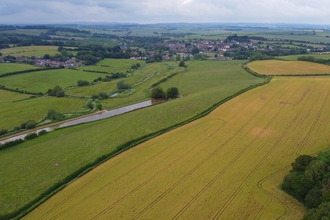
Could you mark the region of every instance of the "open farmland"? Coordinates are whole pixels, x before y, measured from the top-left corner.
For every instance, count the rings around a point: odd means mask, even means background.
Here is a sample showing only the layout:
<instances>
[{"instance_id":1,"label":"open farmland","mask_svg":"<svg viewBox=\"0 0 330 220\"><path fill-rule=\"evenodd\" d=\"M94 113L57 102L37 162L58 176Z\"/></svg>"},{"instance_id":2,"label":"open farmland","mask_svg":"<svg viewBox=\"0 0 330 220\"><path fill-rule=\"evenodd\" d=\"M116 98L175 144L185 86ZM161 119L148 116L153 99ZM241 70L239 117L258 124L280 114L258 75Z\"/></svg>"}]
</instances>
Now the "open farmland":
<instances>
[{"instance_id":1,"label":"open farmland","mask_svg":"<svg viewBox=\"0 0 330 220\"><path fill-rule=\"evenodd\" d=\"M78 80L83 80L92 81L100 76L102 77L106 76L104 74L96 73L85 72L73 70L65 69L57 69L55 70L49 70L33 72L15 75L5 77L1 79L1 84L6 86L6 87L14 89L18 88L20 90L25 90L29 92L42 92L44 93L58 85L64 88L71 86L76 86Z\"/></svg>"},{"instance_id":2,"label":"open farmland","mask_svg":"<svg viewBox=\"0 0 330 220\"><path fill-rule=\"evenodd\" d=\"M37 121L43 119L47 114L50 109L54 109L59 112L66 113L78 111L83 111L87 109L86 105L85 100L79 99L63 98L59 98L46 96L35 98L29 99L30 95L27 95L8 91L0 90L0 113L0 130L3 129L12 130L14 126L19 126L23 123L31 119Z\"/></svg>"},{"instance_id":3,"label":"open farmland","mask_svg":"<svg viewBox=\"0 0 330 220\"><path fill-rule=\"evenodd\" d=\"M330 77L288 78L274 78L269 84L250 91L224 104L207 116L142 144L108 161L68 186L29 214L25 219L185 219L300 219L306 210L300 203L277 188L285 174L289 171L291 162L300 154L313 154L329 148L330 117L328 113L330 106Z\"/></svg>"},{"instance_id":4,"label":"open farmland","mask_svg":"<svg viewBox=\"0 0 330 220\"><path fill-rule=\"evenodd\" d=\"M210 61L193 61L194 65L188 63L188 71L177 75L170 79L175 87L175 79L183 74L187 77L186 85L183 78L179 77L180 85L179 91L185 94L183 98L178 99L104 120L57 130L38 138L0 152L0 166L5 169L0 169L0 176L7 176L0 179L0 208L0 216L14 212L34 199L51 187L85 165L91 163L106 154L115 151L118 146L132 140L169 127L191 118L204 111L216 103L237 92L252 85L263 82L264 79L254 77L248 73L239 65L241 61L218 62ZM190 86L200 82L204 82L198 87ZM200 65L208 68L201 71ZM54 166L57 162L60 166Z\"/></svg>"},{"instance_id":5,"label":"open farmland","mask_svg":"<svg viewBox=\"0 0 330 220\"><path fill-rule=\"evenodd\" d=\"M134 92L133 94L126 96L123 93L123 97L119 97L102 100L102 104L103 108L109 109L121 106L127 105L138 102L143 100L150 99L149 89L153 84L170 75L174 73L183 71L183 68L178 66L177 62L164 62L162 63L155 63L146 65L133 72L130 77L113 80L109 82L103 82L90 86L80 87L67 90L66 93L70 95L91 96L94 94L97 94L101 92L112 92L117 90L117 85L118 81L123 80L127 83L131 85Z\"/></svg>"},{"instance_id":6,"label":"open farmland","mask_svg":"<svg viewBox=\"0 0 330 220\"><path fill-rule=\"evenodd\" d=\"M95 65L78 67L79 70L83 70L98 71L110 73L123 72L125 73L126 71L131 69L131 67L133 64L140 63L141 65L145 63L145 61L138 60L122 59L103 59Z\"/></svg>"},{"instance_id":7,"label":"open farmland","mask_svg":"<svg viewBox=\"0 0 330 220\"><path fill-rule=\"evenodd\" d=\"M38 69L39 67L34 66L25 64L7 63L0 63L0 75L5 73L21 71L26 70L34 69Z\"/></svg>"},{"instance_id":8,"label":"open farmland","mask_svg":"<svg viewBox=\"0 0 330 220\"><path fill-rule=\"evenodd\" d=\"M301 61L291 61L271 60L266 60L262 61L255 61L248 64L248 67L252 70L260 74L267 75L303 75L324 74L330 74L330 66L325 65L316 63Z\"/></svg>"},{"instance_id":9,"label":"open farmland","mask_svg":"<svg viewBox=\"0 0 330 220\"><path fill-rule=\"evenodd\" d=\"M15 47L4 49L3 48L0 52L4 55L19 56L39 56L41 57L45 55L45 54L54 55L58 53L58 47L56 46L27 46L25 47Z\"/></svg>"},{"instance_id":10,"label":"open farmland","mask_svg":"<svg viewBox=\"0 0 330 220\"><path fill-rule=\"evenodd\" d=\"M330 59L330 53L324 53L322 54L311 54L301 55L297 55L281 56L276 58L278 58L286 60L296 60L299 58L297 57L306 56L310 56L314 57L318 59Z\"/></svg>"}]
</instances>

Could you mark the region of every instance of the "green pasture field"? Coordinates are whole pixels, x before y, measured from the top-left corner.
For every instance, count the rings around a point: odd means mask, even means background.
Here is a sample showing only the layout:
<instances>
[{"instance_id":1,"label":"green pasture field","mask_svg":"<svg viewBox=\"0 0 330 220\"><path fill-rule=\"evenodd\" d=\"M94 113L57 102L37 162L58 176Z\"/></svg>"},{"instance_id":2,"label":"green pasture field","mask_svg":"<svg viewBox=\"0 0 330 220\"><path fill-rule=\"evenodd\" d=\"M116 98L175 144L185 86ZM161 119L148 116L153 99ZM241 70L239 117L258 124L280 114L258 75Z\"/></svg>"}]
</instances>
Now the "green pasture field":
<instances>
[{"instance_id":1,"label":"green pasture field","mask_svg":"<svg viewBox=\"0 0 330 220\"><path fill-rule=\"evenodd\" d=\"M5 73L21 71L26 70L35 69L39 69L40 67L30 65L26 64L12 63L0 63L0 75Z\"/></svg>"},{"instance_id":2,"label":"green pasture field","mask_svg":"<svg viewBox=\"0 0 330 220\"><path fill-rule=\"evenodd\" d=\"M225 103L205 117L143 143L111 159L75 181L38 207L23 219L165 219L302 219L306 209L302 204L278 188L284 177L289 171L292 163L299 154L315 155L319 152L329 149L330 116L328 112L330 105L330 77L277 77L268 84L249 91ZM49 161L48 166L53 168L53 176L70 163L59 160ZM57 161L61 165L57 167L52 166ZM37 139L35 145L30 147L36 151ZM97 135L94 130L90 135Z\"/></svg>"},{"instance_id":3,"label":"green pasture field","mask_svg":"<svg viewBox=\"0 0 330 220\"><path fill-rule=\"evenodd\" d=\"M330 59L330 53L324 53L322 54L312 54L298 55L282 56L276 57L278 58L286 60L296 60L299 58L297 57L304 56L310 56L321 59Z\"/></svg>"},{"instance_id":4,"label":"green pasture field","mask_svg":"<svg viewBox=\"0 0 330 220\"><path fill-rule=\"evenodd\" d=\"M38 138L0 152L0 166L4 169L0 169L0 176L6 176L0 180L0 211L0 215L12 212L18 209L35 198L47 189L81 167L105 154L113 151L119 145L131 140L168 127L188 119L203 111L223 99L253 84L265 81L249 74L240 66L241 61L225 61L221 62L209 61L194 61L188 64L188 71L173 77L170 81L166 82L167 86L178 86L180 92L184 97L168 102L100 121L57 130Z\"/></svg>"},{"instance_id":5,"label":"green pasture field","mask_svg":"<svg viewBox=\"0 0 330 220\"><path fill-rule=\"evenodd\" d=\"M124 73L128 70L130 70L132 65L138 63L142 65L146 62L142 60L141 60L119 59L104 59L100 61L95 65L89 66L84 66L76 68L79 70L88 70L105 72L112 73L122 72Z\"/></svg>"},{"instance_id":6,"label":"green pasture field","mask_svg":"<svg viewBox=\"0 0 330 220\"><path fill-rule=\"evenodd\" d=\"M0 51L4 56L8 55L15 56L38 56L43 57L45 54L54 55L58 53L58 47L56 46L27 46L25 47L16 47L8 48L0 50Z\"/></svg>"},{"instance_id":7,"label":"green pasture field","mask_svg":"<svg viewBox=\"0 0 330 220\"><path fill-rule=\"evenodd\" d=\"M50 109L54 109L61 113L67 113L79 111L83 111L87 109L85 100L81 99L63 98L59 98L47 96L36 98L29 99L30 95L27 95L8 91L0 90L0 130L3 129L12 130L16 126L20 126L24 122L31 120L39 121L45 117Z\"/></svg>"},{"instance_id":8,"label":"green pasture field","mask_svg":"<svg viewBox=\"0 0 330 220\"><path fill-rule=\"evenodd\" d=\"M83 80L92 81L100 76L104 78L105 74L85 72L75 70L63 69L57 69L55 70L48 70L21 74L9 76L1 78L1 84L6 86L8 88L23 90L30 92L40 92L44 93L48 91L48 89L53 89L57 85L64 88L71 86L76 86L78 80Z\"/></svg>"},{"instance_id":9,"label":"green pasture field","mask_svg":"<svg viewBox=\"0 0 330 220\"><path fill-rule=\"evenodd\" d=\"M102 100L102 104L103 108L107 109L111 109L117 107L127 105L150 98L148 90L152 85L160 80L173 73L178 72L183 70L183 68L179 68L177 62L163 62L159 63L155 63L146 65L135 71L134 71L130 77L117 79L110 82L101 82L91 86L80 87L67 90L66 93L71 95L90 96L97 94L101 92L111 92L116 90L118 81L123 80L128 84L132 85L132 89L136 91L135 93L126 97L118 98L113 98Z\"/></svg>"}]
</instances>

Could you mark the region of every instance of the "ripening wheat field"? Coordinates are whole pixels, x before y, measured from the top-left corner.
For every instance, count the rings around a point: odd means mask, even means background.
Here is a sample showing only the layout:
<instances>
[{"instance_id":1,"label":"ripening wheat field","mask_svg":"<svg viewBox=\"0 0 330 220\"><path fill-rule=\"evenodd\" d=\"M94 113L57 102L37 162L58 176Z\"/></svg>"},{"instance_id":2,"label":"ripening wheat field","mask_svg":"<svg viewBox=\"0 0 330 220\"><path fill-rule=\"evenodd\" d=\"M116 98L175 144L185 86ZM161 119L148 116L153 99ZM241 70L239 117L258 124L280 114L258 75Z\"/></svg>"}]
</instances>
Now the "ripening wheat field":
<instances>
[{"instance_id":1,"label":"ripening wheat field","mask_svg":"<svg viewBox=\"0 0 330 220\"><path fill-rule=\"evenodd\" d=\"M190 219L300 219L306 210L299 202L282 192L278 187L284 176L290 169L290 165L299 154L313 154L329 148L330 138L330 77L310 77L306 78L294 77L273 78L269 84L257 88L235 98L224 104L207 116L142 144L108 161L74 182L30 213L24 219Z\"/></svg>"},{"instance_id":2,"label":"ripening wheat field","mask_svg":"<svg viewBox=\"0 0 330 220\"><path fill-rule=\"evenodd\" d=\"M271 60L264 60L262 61L255 61L248 64L248 67L254 71L261 74L268 75L302 75L309 74L307 75L318 74L330 74L330 66L321 64L303 61L293 61Z\"/></svg>"}]
</instances>

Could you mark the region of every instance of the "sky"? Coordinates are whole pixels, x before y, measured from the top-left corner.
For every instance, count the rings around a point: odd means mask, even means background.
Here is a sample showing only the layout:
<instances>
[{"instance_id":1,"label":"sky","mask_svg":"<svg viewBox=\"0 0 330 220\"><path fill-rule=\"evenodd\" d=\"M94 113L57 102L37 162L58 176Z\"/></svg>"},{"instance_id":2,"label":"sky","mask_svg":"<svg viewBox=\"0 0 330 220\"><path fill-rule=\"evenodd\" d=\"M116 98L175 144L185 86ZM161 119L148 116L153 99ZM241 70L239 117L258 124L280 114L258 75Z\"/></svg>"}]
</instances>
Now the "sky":
<instances>
[{"instance_id":1,"label":"sky","mask_svg":"<svg viewBox=\"0 0 330 220\"><path fill-rule=\"evenodd\" d=\"M194 23L217 22L234 22L257 23L290 23L319 24L330 24L330 1L324 0L0 0L0 24L35 24L58 23L93 22L110 22L133 23L147 24L154 23L172 23L181 22Z\"/></svg>"}]
</instances>

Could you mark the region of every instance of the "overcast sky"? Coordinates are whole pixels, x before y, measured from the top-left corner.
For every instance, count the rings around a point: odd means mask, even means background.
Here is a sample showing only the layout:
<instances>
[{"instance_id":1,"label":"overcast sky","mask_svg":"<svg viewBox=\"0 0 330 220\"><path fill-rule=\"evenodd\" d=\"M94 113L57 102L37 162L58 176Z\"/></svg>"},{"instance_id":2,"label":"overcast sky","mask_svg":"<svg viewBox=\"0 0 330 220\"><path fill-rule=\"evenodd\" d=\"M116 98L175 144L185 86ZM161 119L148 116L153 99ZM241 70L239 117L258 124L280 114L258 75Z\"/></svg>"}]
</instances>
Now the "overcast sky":
<instances>
[{"instance_id":1,"label":"overcast sky","mask_svg":"<svg viewBox=\"0 0 330 220\"><path fill-rule=\"evenodd\" d=\"M330 1L326 0L0 0L0 23L42 23L77 22L81 21L88 22L122 22L145 23L161 23L184 22L196 23L197 22L247 22L270 23L296 23L319 24L330 24Z\"/></svg>"}]
</instances>

